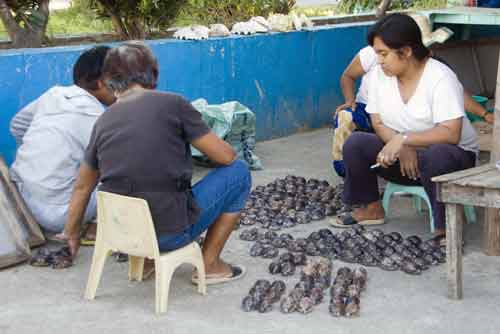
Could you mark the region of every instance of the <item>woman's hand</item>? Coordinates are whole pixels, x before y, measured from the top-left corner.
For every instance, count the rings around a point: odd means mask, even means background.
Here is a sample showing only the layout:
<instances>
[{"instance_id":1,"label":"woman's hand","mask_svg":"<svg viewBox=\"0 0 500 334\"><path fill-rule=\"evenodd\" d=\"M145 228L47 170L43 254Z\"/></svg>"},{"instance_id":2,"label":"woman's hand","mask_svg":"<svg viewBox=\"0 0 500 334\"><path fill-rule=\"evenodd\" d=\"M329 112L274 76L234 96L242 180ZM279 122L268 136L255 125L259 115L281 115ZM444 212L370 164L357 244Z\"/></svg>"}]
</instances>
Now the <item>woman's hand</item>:
<instances>
[{"instance_id":1,"label":"woman's hand","mask_svg":"<svg viewBox=\"0 0 500 334\"><path fill-rule=\"evenodd\" d=\"M74 260L78 252L80 245L80 240L79 233L74 234L76 233L70 234L65 231L63 231L55 236L55 238L59 240L67 243L71 254Z\"/></svg>"},{"instance_id":2,"label":"woman's hand","mask_svg":"<svg viewBox=\"0 0 500 334\"><path fill-rule=\"evenodd\" d=\"M400 152L399 158L401 174L413 180L419 178L418 164L417 153L416 149L412 148L413 147L404 146Z\"/></svg>"},{"instance_id":3,"label":"woman's hand","mask_svg":"<svg viewBox=\"0 0 500 334\"><path fill-rule=\"evenodd\" d=\"M393 136L392 138L384 147L379 153L377 157L377 161L382 167L386 168L394 164L399 157L405 141L405 137L400 134Z\"/></svg>"}]
</instances>

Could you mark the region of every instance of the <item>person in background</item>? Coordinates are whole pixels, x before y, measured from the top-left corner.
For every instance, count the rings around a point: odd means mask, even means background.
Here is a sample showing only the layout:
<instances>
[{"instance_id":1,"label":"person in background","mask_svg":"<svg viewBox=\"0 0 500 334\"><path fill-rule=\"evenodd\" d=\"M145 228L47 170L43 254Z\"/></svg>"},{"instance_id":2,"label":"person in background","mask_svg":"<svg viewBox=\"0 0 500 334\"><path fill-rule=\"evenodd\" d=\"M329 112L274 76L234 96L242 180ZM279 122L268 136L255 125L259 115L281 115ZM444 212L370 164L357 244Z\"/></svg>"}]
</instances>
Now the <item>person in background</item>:
<instances>
[{"instance_id":1,"label":"person in background","mask_svg":"<svg viewBox=\"0 0 500 334\"><path fill-rule=\"evenodd\" d=\"M105 107L112 104L115 98L103 83L101 75L103 62L110 47L104 46L97 46L82 53L73 67L73 86L56 86L51 88L16 114L10 124L10 131L16 140L18 147L15 158L10 170L11 177L37 221L46 232L53 233L61 232L67 219L71 193L77 177L79 168L95 122L103 114ZM83 218L88 222L96 216L96 201L93 195ZM91 241L95 239L95 224L88 224L87 238Z\"/></svg>"}]
</instances>

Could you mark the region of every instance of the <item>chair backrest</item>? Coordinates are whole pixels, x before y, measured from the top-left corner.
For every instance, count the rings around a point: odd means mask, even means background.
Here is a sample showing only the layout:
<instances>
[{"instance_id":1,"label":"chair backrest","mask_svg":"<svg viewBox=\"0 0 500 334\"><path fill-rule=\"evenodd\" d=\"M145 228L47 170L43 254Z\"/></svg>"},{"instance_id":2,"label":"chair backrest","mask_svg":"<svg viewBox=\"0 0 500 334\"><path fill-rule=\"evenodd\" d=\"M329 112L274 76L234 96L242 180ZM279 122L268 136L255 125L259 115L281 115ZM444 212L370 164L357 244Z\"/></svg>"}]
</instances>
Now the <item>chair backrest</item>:
<instances>
[{"instance_id":1,"label":"chair backrest","mask_svg":"<svg viewBox=\"0 0 500 334\"><path fill-rule=\"evenodd\" d=\"M143 199L120 195L107 192L99 191L97 194L98 227L97 225L97 244L102 243L106 248L136 256L154 258L159 256L159 248L149 207L147 202Z\"/></svg>"}]
</instances>

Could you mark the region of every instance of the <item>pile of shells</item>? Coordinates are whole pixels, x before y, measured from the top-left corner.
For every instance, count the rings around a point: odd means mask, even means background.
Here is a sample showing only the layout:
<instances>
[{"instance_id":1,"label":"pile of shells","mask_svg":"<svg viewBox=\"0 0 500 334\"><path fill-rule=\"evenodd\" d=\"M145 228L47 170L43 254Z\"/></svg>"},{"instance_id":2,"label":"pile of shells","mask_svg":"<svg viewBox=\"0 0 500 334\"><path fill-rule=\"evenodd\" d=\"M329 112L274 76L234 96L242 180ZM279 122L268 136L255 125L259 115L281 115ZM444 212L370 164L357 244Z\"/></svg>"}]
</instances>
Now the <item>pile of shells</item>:
<instances>
[{"instance_id":1,"label":"pile of shells","mask_svg":"<svg viewBox=\"0 0 500 334\"><path fill-rule=\"evenodd\" d=\"M338 271L333 284L330 289L330 296L329 313L333 316L338 317L343 316L350 317L359 316L360 310L360 302L361 292L365 290L367 279L367 271L363 267L359 267L353 270L347 267L341 267Z\"/></svg>"},{"instance_id":2,"label":"pile of shells","mask_svg":"<svg viewBox=\"0 0 500 334\"><path fill-rule=\"evenodd\" d=\"M278 259L275 260L270 263L268 268L270 273L274 275L279 274L283 276L290 276L294 275L297 266L302 266L307 264L307 256L303 253L295 253L285 252L280 255Z\"/></svg>"},{"instance_id":3,"label":"pile of shells","mask_svg":"<svg viewBox=\"0 0 500 334\"><path fill-rule=\"evenodd\" d=\"M298 312L304 314L312 312L315 306L321 303L324 298L324 291L330 286L332 277L332 262L324 257L307 264L302 270L300 280L290 292L289 294L281 299L280 306L281 313L289 313Z\"/></svg>"},{"instance_id":4,"label":"pile of shells","mask_svg":"<svg viewBox=\"0 0 500 334\"><path fill-rule=\"evenodd\" d=\"M327 244L333 243L330 256L349 263L357 263L367 266L377 266L381 269L391 271L400 270L408 274L417 275L428 269L432 265L446 262L446 255L440 245L433 240L423 241L417 236L411 236L404 238L400 233L396 232L385 233L381 230L377 229L371 230L366 230L361 226L357 226L346 230L334 236Z\"/></svg>"},{"instance_id":5,"label":"pile of shells","mask_svg":"<svg viewBox=\"0 0 500 334\"><path fill-rule=\"evenodd\" d=\"M385 233L379 229L367 230L361 224L344 230L335 234L327 228L312 232L307 238L295 238L291 235L286 233L279 235L273 231L259 232L258 228L245 229L240 235L240 239L255 242L250 249L250 256L260 256L266 258L277 258L269 268L271 273L280 273L286 276L292 275L296 270L291 268L304 261L298 259L298 253L308 256L322 256L331 259L337 259L349 263L356 263L370 267L376 267L390 271L400 270L408 274L418 275L433 265L437 265L446 261L446 254L442 247L433 240L423 241L417 236L410 236L405 238L398 232ZM283 249L292 254L279 256L279 248Z\"/></svg>"},{"instance_id":6,"label":"pile of shells","mask_svg":"<svg viewBox=\"0 0 500 334\"><path fill-rule=\"evenodd\" d=\"M257 225L263 228L274 230L280 230L284 228L292 227L298 224L306 224L312 221L324 219L327 216L331 216L341 211L346 211L347 209L341 202L342 185L335 187L330 186L328 182L315 179L306 180L305 178L289 175L282 179L278 179L264 186L257 186L251 193L244 209L241 214L240 224L245 226L252 225Z\"/></svg>"},{"instance_id":7,"label":"pile of shells","mask_svg":"<svg viewBox=\"0 0 500 334\"><path fill-rule=\"evenodd\" d=\"M261 279L256 281L255 283L249 291L248 295L243 298L241 306L242 310L246 312L257 311L261 313L267 313L273 309L273 304L279 301L285 292L286 288L285 282L278 280L271 282L265 279Z\"/></svg>"}]
</instances>

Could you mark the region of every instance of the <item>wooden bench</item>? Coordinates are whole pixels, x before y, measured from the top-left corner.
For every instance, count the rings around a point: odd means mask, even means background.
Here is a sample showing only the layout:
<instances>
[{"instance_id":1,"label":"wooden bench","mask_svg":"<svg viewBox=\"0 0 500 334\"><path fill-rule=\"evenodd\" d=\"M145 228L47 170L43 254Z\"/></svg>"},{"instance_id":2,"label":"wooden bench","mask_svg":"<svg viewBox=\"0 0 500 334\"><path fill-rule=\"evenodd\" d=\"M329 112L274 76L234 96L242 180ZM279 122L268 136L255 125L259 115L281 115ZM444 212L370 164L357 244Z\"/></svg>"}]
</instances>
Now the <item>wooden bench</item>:
<instances>
[{"instance_id":1,"label":"wooden bench","mask_svg":"<svg viewBox=\"0 0 500 334\"><path fill-rule=\"evenodd\" d=\"M447 261L448 273L448 294L451 299L462 299L462 245L463 215L463 205L469 205L500 209L500 172L493 163L482 166L440 176L432 179L437 185L437 194L438 200L446 204ZM483 241L483 251L489 255L500 255L500 217L497 210L488 210L484 228ZM487 216L493 214L492 218Z\"/></svg>"}]
</instances>

